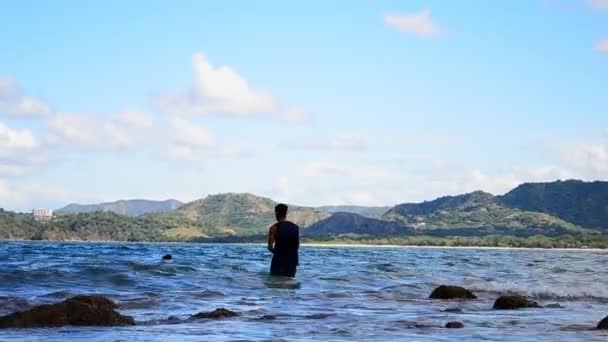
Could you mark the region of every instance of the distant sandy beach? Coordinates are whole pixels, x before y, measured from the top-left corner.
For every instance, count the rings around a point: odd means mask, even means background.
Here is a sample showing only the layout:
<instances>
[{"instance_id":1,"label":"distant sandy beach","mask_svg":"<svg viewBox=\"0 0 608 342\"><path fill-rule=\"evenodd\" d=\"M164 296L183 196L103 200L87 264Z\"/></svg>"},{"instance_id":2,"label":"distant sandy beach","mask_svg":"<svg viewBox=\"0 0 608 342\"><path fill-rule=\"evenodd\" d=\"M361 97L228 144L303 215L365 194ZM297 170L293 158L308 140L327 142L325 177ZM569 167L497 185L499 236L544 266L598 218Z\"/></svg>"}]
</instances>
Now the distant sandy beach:
<instances>
[{"instance_id":1,"label":"distant sandy beach","mask_svg":"<svg viewBox=\"0 0 608 342\"><path fill-rule=\"evenodd\" d=\"M608 252L608 249L588 248L542 248L520 247L506 247L484 246L430 246L408 245L369 244L355 244L333 243L302 243L302 247L352 248L406 248L429 249L456 249L479 250L531 250L558 251L587 252ZM28 240L6 239L0 239L0 243L5 242L34 243L56 243L79 244L123 244L127 245L138 244L166 245L187 244L214 245L248 245L267 246L264 243L221 242L203 242L199 243L191 242L152 242L120 241L92 241L70 240L59 241L41 240Z\"/></svg>"},{"instance_id":2,"label":"distant sandy beach","mask_svg":"<svg viewBox=\"0 0 608 342\"><path fill-rule=\"evenodd\" d=\"M301 246L310 247L325 247L346 248L350 247L355 248L408 248L431 249L455 249L500 250L535 250L558 251L580 251L608 252L608 249L588 248L541 248L519 247L505 247L483 246L429 246L407 245L391 245L357 244L338 244L340 243L333 244L329 243L325 244L321 243L305 243Z\"/></svg>"}]
</instances>

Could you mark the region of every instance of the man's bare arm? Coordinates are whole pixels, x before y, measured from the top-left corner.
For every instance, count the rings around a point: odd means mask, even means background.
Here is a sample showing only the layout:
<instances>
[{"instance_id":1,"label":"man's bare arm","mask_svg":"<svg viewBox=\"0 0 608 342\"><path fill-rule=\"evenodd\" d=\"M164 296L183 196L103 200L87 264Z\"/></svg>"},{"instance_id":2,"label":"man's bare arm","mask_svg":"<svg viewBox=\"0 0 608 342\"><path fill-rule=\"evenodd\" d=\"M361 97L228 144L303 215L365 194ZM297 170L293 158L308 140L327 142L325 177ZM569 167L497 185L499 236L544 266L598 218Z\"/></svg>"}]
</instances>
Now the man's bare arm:
<instances>
[{"instance_id":1,"label":"man's bare arm","mask_svg":"<svg viewBox=\"0 0 608 342\"><path fill-rule=\"evenodd\" d=\"M273 253L274 253L274 246L276 239L277 230L276 225L272 225L269 229L268 236L268 250Z\"/></svg>"}]
</instances>

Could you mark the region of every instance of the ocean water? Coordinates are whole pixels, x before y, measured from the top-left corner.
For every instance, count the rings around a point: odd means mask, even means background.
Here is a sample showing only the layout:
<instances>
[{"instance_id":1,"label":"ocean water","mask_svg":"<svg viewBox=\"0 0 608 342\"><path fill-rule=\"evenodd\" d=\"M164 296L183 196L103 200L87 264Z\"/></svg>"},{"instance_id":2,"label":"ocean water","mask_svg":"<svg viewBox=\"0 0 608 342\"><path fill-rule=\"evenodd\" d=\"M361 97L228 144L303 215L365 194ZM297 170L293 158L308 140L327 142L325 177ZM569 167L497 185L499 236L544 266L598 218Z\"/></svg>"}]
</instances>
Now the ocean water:
<instances>
[{"instance_id":1,"label":"ocean water","mask_svg":"<svg viewBox=\"0 0 608 342\"><path fill-rule=\"evenodd\" d=\"M57 302L75 294L104 294L119 303L121 313L134 316L138 325L133 327L101 328L68 327L51 329L0 330L0 341L361 341L608 341L608 332L589 330L608 313L608 253L593 251L404 248L370 247L302 247L297 280L275 279L268 276L269 254L261 245L204 244L130 244L18 242L1 242L0 247L0 316L41 303ZM514 291L531 296L541 304L559 303L564 308L497 311L491 309L494 299L504 291ZM480 299L469 301L437 301L427 299L433 288L441 284L462 285L474 291ZM239 312L241 316L228 319L178 323L167 321L168 316L187 318L194 313L213 310L220 306ZM442 327L447 321L460 321L466 326L462 329L446 329ZM174 259L169 263L160 262L163 254L172 254ZM448 308L461 308L461 313L443 312Z\"/></svg>"}]
</instances>

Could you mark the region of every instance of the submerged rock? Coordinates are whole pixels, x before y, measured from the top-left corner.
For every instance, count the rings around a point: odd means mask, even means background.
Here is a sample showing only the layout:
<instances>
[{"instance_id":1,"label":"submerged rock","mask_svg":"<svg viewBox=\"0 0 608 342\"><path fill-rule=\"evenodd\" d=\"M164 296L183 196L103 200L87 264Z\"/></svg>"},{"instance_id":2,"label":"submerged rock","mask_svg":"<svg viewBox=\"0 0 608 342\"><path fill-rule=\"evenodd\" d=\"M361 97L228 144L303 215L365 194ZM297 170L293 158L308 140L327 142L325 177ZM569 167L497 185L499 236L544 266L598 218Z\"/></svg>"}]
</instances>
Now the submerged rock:
<instances>
[{"instance_id":1,"label":"submerged rock","mask_svg":"<svg viewBox=\"0 0 608 342\"><path fill-rule=\"evenodd\" d=\"M464 288L459 286L454 286L442 285L433 290L429 297L431 299L476 299L477 297L470 291Z\"/></svg>"},{"instance_id":2,"label":"submerged rock","mask_svg":"<svg viewBox=\"0 0 608 342\"><path fill-rule=\"evenodd\" d=\"M324 313L319 313L315 314L312 314L305 316L305 318L310 319L324 319L329 317L333 315L332 314Z\"/></svg>"},{"instance_id":3,"label":"submerged rock","mask_svg":"<svg viewBox=\"0 0 608 342\"><path fill-rule=\"evenodd\" d=\"M196 314L192 316L192 318L199 319L216 319L233 317L238 316L238 313L232 311L224 308L219 308L209 312L201 312Z\"/></svg>"},{"instance_id":4,"label":"submerged rock","mask_svg":"<svg viewBox=\"0 0 608 342\"><path fill-rule=\"evenodd\" d=\"M510 294L508 295L503 295L496 299L494 304L493 309L500 310L512 310L522 308L540 308L541 306L536 302L532 301L525 297L520 295L514 294Z\"/></svg>"},{"instance_id":5,"label":"submerged rock","mask_svg":"<svg viewBox=\"0 0 608 342\"><path fill-rule=\"evenodd\" d=\"M608 328L608 316L607 316L599 322L597 326L597 329L607 330Z\"/></svg>"},{"instance_id":6,"label":"submerged rock","mask_svg":"<svg viewBox=\"0 0 608 342\"><path fill-rule=\"evenodd\" d=\"M41 305L28 310L0 317L0 328L24 328L47 327L56 327L69 325L80 326L126 326L135 324L133 318L129 316L124 316L115 311L116 304L107 298L102 296L92 295L93 296L83 295L70 298L60 303Z\"/></svg>"},{"instance_id":7,"label":"submerged rock","mask_svg":"<svg viewBox=\"0 0 608 342\"><path fill-rule=\"evenodd\" d=\"M548 304L544 306L544 308L555 309L565 308L565 307L558 303L551 303L553 304Z\"/></svg>"},{"instance_id":8,"label":"submerged rock","mask_svg":"<svg viewBox=\"0 0 608 342\"><path fill-rule=\"evenodd\" d=\"M448 308L442 311L445 311L443 312L454 313L461 313L464 311L460 308Z\"/></svg>"},{"instance_id":9,"label":"submerged rock","mask_svg":"<svg viewBox=\"0 0 608 342\"><path fill-rule=\"evenodd\" d=\"M445 328L454 329L464 328L464 324L460 322L456 321L451 321L453 322L448 322L445 326Z\"/></svg>"},{"instance_id":10,"label":"submerged rock","mask_svg":"<svg viewBox=\"0 0 608 342\"><path fill-rule=\"evenodd\" d=\"M161 258L164 260L172 260L172 255L170 254L166 254L168 255L165 255Z\"/></svg>"}]
</instances>

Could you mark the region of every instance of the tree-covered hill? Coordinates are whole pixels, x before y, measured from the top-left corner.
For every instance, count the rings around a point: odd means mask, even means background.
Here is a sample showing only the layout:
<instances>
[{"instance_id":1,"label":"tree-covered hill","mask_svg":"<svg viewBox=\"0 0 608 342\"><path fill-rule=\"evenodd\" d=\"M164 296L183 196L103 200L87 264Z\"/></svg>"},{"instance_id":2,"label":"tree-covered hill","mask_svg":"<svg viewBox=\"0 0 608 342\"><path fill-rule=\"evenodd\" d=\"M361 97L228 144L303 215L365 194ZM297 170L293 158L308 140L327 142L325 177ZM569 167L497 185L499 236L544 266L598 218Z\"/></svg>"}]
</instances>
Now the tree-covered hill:
<instances>
[{"instance_id":1,"label":"tree-covered hill","mask_svg":"<svg viewBox=\"0 0 608 342\"><path fill-rule=\"evenodd\" d=\"M364 217L371 218L380 219L391 207L360 206L353 205L335 205L331 206L323 206L317 207L317 210L328 214L343 213L351 213L359 215Z\"/></svg>"},{"instance_id":2,"label":"tree-covered hill","mask_svg":"<svg viewBox=\"0 0 608 342\"><path fill-rule=\"evenodd\" d=\"M278 203L270 199L249 194L226 193L228 194L209 195L205 198L186 204L171 214L183 217L199 223L205 231L212 231L217 234L224 235L253 235L266 233L269 226L275 220L274 213L274 206ZM302 227L306 227L328 216L328 215L313 208L294 206L290 205L288 218Z\"/></svg>"},{"instance_id":3,"label":"tree-covered hill","mask_svg":"<svg viewBox=\"0 0 608 342\"><path fill-rule=\"evenodd\" d=\"M145 214L151 213L170 212L184 204L179 201L172 199L161 201L138 199L134 199L132 200L124 200L95 204L70 204L60 209L56 210L56 213L61 214L70 214L85 213L99 211L108 211L123 215L135 217Z\"/></svg>"},{"instance_id":4,"label":"tree-covered hill","mask_svg":"<svg viewBox=\"0 0 608 342\"><path fill-rule=\"evenodd\" d=\"M312 225L304 231L305 236L312 237L324 237L346 235L385 236L393 236L410 235L414 233L414 229L398 222L384 221L366 217L352 213L335 213L329 217Z\"/></svg>"},{"instance_id":5,"label":"tree-covered hill","mask_svg":"<svg viewBox=\"0 0 608 342\"><path fill-rule=\"evenodd\" d=\"M479 191L463 195L443 197L432 201L420 203L409 203L396 206L387 212L382 218L388 221L393 221L414 227L417 231L434 230L440 230L444 231L451 230L454 235L486 235L490 233L521 235L545 234L553 236L563 234L584 232L585 230L581 227L553 216L539 212L525 211L515 208L508 207L499 202L498 198L490 194Z\"/></svg>"},{"instance_id":6,"label":"tree-covered hill","mask_svg":"<svg viewBox=\"0 0 608 342\"><path fill-rule=\"evenodd\" d=\"M419 242L423 235L433 239L458 238L472 239L493 236L511 237L515 241L542 236L553 239L570 239L592 242L599 238L604 243L604 234L608 229L608 182L593 182L568 181L548 183L523 184L502 197L479 191L457 196L448 196L425 202L400 204L387 211L380 219L361 216L355 213L336 212L331 214L322 209L290 205L289 219L300 225L304 236L313 239L350 238L367 240L396 238ZM274 223L274 200L249 194L227 193L210 196L185 204L174 210L148 213L136 217L118 214L111 210L64 214L60 213L49 222L37 222L28 214L0 210L0 239L10 239L108 241L250 241L263 239L270 224Z\"/></svg>"},{"instance_id":7,"label":"tree-covered hill","mask_svg":"<svg viewBox=\"0 0 608 342\"><path fill-rule=\"evenodd\" d=\"M526 183L517 187L503 196L499 197L499 201L507 206L527 211L546 213L577 225L589 228L608 230L608 182L597 181L593 182L586 182L574 180L543 183Z\"/></svg>"}]
</instances>

